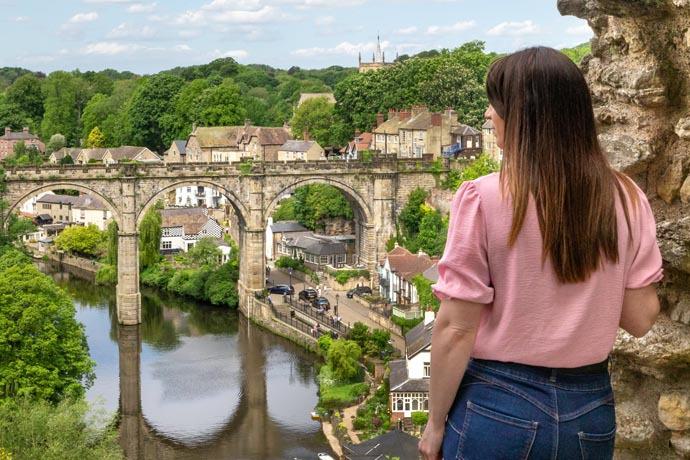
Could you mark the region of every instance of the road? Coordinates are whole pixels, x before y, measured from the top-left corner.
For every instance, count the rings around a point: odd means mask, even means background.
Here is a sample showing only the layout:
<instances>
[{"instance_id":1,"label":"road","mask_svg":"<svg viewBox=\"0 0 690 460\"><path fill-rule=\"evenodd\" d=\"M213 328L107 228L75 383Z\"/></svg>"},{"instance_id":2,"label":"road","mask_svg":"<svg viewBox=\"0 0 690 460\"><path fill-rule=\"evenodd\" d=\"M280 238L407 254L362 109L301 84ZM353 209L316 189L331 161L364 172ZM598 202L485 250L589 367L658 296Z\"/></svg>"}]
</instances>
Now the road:
<instances>
[{"instance_id":1,"label":"road","mask_svg":"<svg viewBox=\"0 0 690 460\"><path fill-rule=\"evenodd\" d=\"M344 324L351 325L358 321L368 326L372 329L381 329L383 328L369 318L369 309L355 300L346 298L346 290L335 290L325 287L320 294L328 299L331 305L330 313L333 313L337 302L338 308L338 313ZM270 283L275 284L288 284L290 279L289 275L281 270L273 268L268 278ZM311 282L303 282L293 277L292 281L295 291L295 298L299 292L307 287L317 288ZM394 334L390 334L394 347L399 350L404 354L405 346L404 339ZM282 296L271 296L274 302L282 302ZM336 294L338 297L336 302Z\"/></svg>"}]
</instances>

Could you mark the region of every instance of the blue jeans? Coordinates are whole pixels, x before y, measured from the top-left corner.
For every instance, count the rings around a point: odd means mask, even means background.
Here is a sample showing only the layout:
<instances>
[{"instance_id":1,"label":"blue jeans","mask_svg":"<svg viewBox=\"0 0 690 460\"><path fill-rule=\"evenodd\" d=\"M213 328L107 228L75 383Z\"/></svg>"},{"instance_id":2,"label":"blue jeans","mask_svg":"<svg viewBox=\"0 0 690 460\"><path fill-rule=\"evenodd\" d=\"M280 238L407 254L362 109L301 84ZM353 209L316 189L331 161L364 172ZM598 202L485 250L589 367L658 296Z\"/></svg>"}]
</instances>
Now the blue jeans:
<instances>
[{"instance_id":1,"label":"blue jeans","mask_svg":"<svg viewBox=\"0 0 690 460\"><path fill-rule=\"evenodd\" d=\"M563 370L554 370L518 364L484 360L471 360L448 416L442 448L443 460L462 459L466 460L579 459L613 459L616 426L613 395L608 371L587 374Z\"/></svg>"}]
</instances>

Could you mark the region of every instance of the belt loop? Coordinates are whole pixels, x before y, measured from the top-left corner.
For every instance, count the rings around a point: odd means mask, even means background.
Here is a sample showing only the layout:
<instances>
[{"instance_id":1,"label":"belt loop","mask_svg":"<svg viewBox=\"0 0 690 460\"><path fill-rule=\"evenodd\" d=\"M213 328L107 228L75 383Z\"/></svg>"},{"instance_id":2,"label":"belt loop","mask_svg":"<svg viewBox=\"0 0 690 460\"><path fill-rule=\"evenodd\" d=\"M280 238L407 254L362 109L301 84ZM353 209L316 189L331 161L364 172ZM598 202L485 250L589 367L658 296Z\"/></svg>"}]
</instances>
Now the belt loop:
<instances>
[{"instance_id":1,"label":"belt loop","mask_svg":"<svg viewBox=\"0 0 690 460\"><path fill-rule=\"evenodd\" d=\"M556 382L557 369L553 368L551 370L551 375L549 379L550 382Z\"/></svg>"}]
</instances>

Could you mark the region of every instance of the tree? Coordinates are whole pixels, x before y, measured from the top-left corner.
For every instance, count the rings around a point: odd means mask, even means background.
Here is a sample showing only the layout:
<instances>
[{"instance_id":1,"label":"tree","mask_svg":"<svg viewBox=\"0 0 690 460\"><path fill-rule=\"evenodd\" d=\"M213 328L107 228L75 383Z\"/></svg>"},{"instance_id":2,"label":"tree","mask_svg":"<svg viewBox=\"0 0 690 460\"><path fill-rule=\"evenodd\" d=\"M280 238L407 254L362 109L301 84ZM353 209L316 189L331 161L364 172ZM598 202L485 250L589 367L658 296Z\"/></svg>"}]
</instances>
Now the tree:
<instances>
[{"instance_id":1,"label":"tree","mask_svg":"<svg viewBox=\"0 0 690 460\"><path fill-rule=\"evenodd\" d=\"M113 220L111 220L106 229L107 249L106 258L105 263L117 267L118 259L118 235L119 229L117 223Z\"/></svg>"},{"instance_id":2,"label":"tree","mask_svg":"<svg viewBox=\"0 0 690 460\"><path fill-rule=\"evenodd\" d=\"M484 153L462 170L455 169L451 169L447 177L441 184L443 188L451 190L457 190L463 182L476 179L488 174L499 171L501 165L489 155Z\"/></svg>"},{"instance_id":3,"label":"tree","mask_svg":"<svg viewBox=\"0 0 690 460\"><path fill-rule=\"evenodd\" d=\"M132 139L136 144L145 146L155 151L161 152L167 148L168 143L164 136L163 127L161 121L164 115L173 109L173 101L185 83L181 78L171 75L162 73L148 78L135 90L128 108L128 113L133 134Z\"/></svg>"},{"instance_id":4,"label":"tree","mask_svg":"<svg viewBox=\"0 0 690 460\"><path fill-rule=\"evenodd\" d=\"M41 86L41 81L34 74L25 74L17 79L6 91L7 102L21 109L24 114L35 123L39 123L43 116L44 112L43 96Z\"/></svg>"},{"instance_id":5,"label":"tree","mask_svg":"<svg viewBox=\"0 0 690 460\"><path fill-rule=\"evenodd\" d=\"M46 154L50 154L63 148L66 144L66 140L64 135L57 133L50 137L50 139L46 147Z\"/></svg>"},{"instance_id":6,"label":"tree","mask_svg":"<svg viewBox=\"0 0 690 460\"><path fill-rule=\"evenodd\" d=\"M225 79L222 84L204 90L199 101L199 122L205 126L224 126L241 124L246 119L246 112L242 104L239 87L230 79Z\"/></svg>"},{"instance_id":7,"label":"tree","mask_svg":"<svg viewBox=\"0 0 690 460\"><path fill-rule=\"evenodd\" d=\"M306 132L311 138L318 142L323 147L334 145L331 133L331 129L334 122L334 105L324 97L320 97L307 100L296 110L291 122L293 136L301 140Z\"/></svg>"},{"instance_id":8,"label":"tree","mask_svg":"<svg viewBox=\"0 0 690 460\"><path fill-rule=\"evenodd\" d=\"M90 385L94 377L93 370L94 364L89 355L83 327L75 318L75 309L68 295L56 286L52 279L38 271L25 256L13 249L6 249L0 258L0 399L28 396L56 402L66 397L78 397L83 395L85 386Z\"/></svg>"},{"instance_id":9,"label":"tree","mask_svg":"<svg viewBox=\"0 0 690 460\"><path fill-rule=\"evenodd\" d=\"M338 339L333 342L329 348L327 356L327 362L333 371L333 375L342 382L350 381L359 375L360 371L358 361L362 354L360 346L355 342L351 340Z\"/></svg>"},{"instance_id":10,"label":"tree","mask_svg":"<svg viewBox=\"0 0 690 460\"><path fill-rule=\"evenodd\" d=\"M342 218L348 220L353 218L354 214L351 206L340 190L332 186L324 184L312 184L295 189L293 196L294 198L294 212L298 221L308 228L313 230L322 226L325 219L334 218Z\"/></svg>"},{"instance_id":11,"label":"tree","mask_svg":"<svg viewBox=\"0 0 690 460\"><path fill-rule=\"evenodd\" d=\"M217 267L219 265L219 261L222 254L215 243L213 238L208 237L206 238L202 238L189 250L185 256L185 259L189 265L198 267L205 266Z\"/></svg>"},{"instance_id":12,"label":"tree","mask_svg":"<svg viewBox=\"0 0 690 460\"><path fill-rule=\"evenodd\" d=\"M103 134L97 125L89 134L86 141L85 146L88 148L100 148L105 146L105 139Z\"/></svg>"},{"instance_id":13,"label":"tree","mask_svg":"<svg viewBox=\"0 0 690 460\"><path fill-rule=\"evenodd\" d=\"M104 241L104 232L100 231L95 225L92 224L85 227L81 226L75 226L69 227L62 231L55 240L56 247L61 250L89 257L97 256L102 250L102 245Z\"/></svg>"},{"instance_id":14,"label":"tree","mask_svg":"<svg viewBox=\"0 0 690 460\"><path fill-rule=\"evenodd\" d=\"M231 248L232 251L230 260L224 264L207 278L205 286L205 299L215 305L224 305L232 308L236 308L239 302L237 284L239 277L239 266L238 247L232 243Z\"/></svg>"},{"instance_id":15,"label":"tree","mask_svg":"<svg viewBox=\"0 0 690 460\"><path fill-rule=\"evenodd\" d=\"M40 165L44 162L44 157L34 144L27 147L23 141L18 141L13 148L13 154L8 156L4 160L5 164L15 166Z\"/></svg>"},{"instance_id":16,"label":"tree","mask_svg":"<svg viewBox=\"0 0 690 460\"><path fill-rule=\"evenodd\" d=\"M416 246L430 256L440 256L444 250L447 237L447 220L443 217L439 211L434 209L429 206L423 206L423 216L419 225L419 232L416 238Z\"/></svg>"},{"instance_id":17,"label":"tree","mask_svg":"<svg viewBox=\"0 0 690 460\"><path fill-rule=\"evenodd\" d=\"M402 228L403 236L409 239L415 239L419 231L419 226L424 213L422 206L425 202L429 194L424 190L420 188L416 188L410 193L407 204L403 208L398 217L398 221Z\"/></svg>"},{"instance_id":18,"label":"tree","mask_svg":"<svg viewBox=\"0 0 690 460\"><path fill-rule=\"evenodd\" d=\"M369 327L359 321L354 323L350 331L349 338L357 343L361 348L365 348L370 336Z\"/></svg>"},{"instance_id":19,"label":"tree","mask_svg":"<svg viewBox=\"0 0 690 460\"><path fill-rule=\"evenodd\" d=\"M80 106L78 95L79 88L75 77L65 71L57 71L50 74L43 84L44 105L45 111L41 126L42 138L50 138L53 134L62 133L65 137L68 145L78 145L79 137Z\"/></svg>"},{"instance_id":20,"label":"tree","mask_svg":"<svg viewBox=\"0 0 690 460\"><path fill-rule=\"evenodd\" d=\"M140 226L139 235L140 270L143 270L156 264L160 259L160 242L162 234L162 219L160 213L156 207L151 207L145 214Z\"/></svg>"}]
</instances>

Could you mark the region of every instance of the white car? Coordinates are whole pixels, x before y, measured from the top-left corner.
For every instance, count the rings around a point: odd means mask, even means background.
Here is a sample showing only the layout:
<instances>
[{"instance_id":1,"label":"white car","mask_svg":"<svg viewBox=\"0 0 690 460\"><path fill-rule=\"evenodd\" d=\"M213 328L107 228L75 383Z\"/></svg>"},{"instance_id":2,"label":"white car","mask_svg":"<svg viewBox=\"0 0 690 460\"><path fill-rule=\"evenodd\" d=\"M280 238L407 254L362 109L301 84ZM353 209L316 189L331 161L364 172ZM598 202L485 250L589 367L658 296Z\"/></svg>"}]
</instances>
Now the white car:
<instances>
[{"instance_id":1,"label":"white car","mask_svg":"<svg viewBox=\"0 0 690 460\"><path fill-rule=\"evenodd\" d=\"M317 455L319 460L335 460L332 456L326 453L318 453Z\"/></svg>"}]
</instances>

